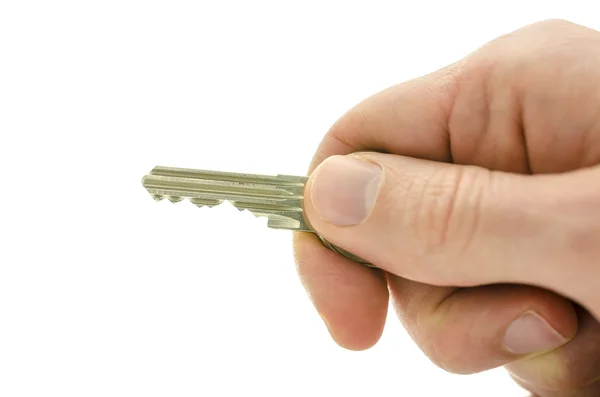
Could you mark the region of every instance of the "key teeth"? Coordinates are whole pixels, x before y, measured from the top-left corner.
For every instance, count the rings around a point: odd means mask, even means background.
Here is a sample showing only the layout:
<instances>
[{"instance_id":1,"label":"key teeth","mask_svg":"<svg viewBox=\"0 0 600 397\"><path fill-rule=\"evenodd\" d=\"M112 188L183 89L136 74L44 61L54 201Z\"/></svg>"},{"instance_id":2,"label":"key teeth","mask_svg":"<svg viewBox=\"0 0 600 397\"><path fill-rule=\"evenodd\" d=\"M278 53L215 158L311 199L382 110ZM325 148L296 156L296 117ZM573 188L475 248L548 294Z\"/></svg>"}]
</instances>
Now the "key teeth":
<instances>
[{"instance_id":1,"label":"key teeth","mask_svg":"<svg viewBox=\"0 0 600 397\"><path fill-rule=\"evenodd\" d=\"M247 213L256 219L266 218L267 226L274 229L296 230L300 230L302 226L301 222L289 216L272 214L257 214L245 208L240 208L227 199L220 203L197 203L193 202L193 198L187 198L176 196L168 196L155 194L151 196L158 202L165 199L174 204L186 201L194 205L199 208L211 208L219 205L223 205L235 208L238 212Z\"/></svg>"},{"instance_id":2,"label":"key teeth","mask_svg":"<svg viewBox=\"0 0 600 397\"><path fill-rule=\"evenodd\" d=\"M212 208L216 206L221 205L225 203L239 211L243 211L244 209L237 208L234 204L227 200L225 200L222 202L214 202L209 203L205 202L194 202L194 198L175 196L171 196L153 195L156 201L160 201L166 199L172 203L175 204L183 202L187 202L192 205L194 205L199 208Z\"/></svg>"}]
</instances>

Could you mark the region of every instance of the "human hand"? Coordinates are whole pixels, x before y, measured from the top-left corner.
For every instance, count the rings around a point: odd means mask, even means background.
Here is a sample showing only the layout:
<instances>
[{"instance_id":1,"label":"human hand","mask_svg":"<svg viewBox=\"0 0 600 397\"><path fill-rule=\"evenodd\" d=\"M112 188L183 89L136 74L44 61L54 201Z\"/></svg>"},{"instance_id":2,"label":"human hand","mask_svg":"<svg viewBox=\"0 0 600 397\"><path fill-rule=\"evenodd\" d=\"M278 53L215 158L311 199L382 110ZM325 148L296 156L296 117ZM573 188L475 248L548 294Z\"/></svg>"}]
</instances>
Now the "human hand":
<instances>
[{"instance_id":1,"label":"human hand","mask_svg":"<svg viewBox=\"0 0 600 397\"><path fill-rule=\"evenodd\" d=\"M391 295L397 314L411 336L434 362L450 372L471 373L505 365L519 384L542 397L600 396L600 283L600 132L600 33L565 21L547 21L529 26L495 40L455 64L424 77L389 88L362 102L340 119L326 135L313 159L304 208L311 225L327 240L380 267L372 270L326 249L313 234L295 234L295 250L300 278L335 341L346 348L358 350L372 347L381 336Z\"/></svg>"}]
</instances>

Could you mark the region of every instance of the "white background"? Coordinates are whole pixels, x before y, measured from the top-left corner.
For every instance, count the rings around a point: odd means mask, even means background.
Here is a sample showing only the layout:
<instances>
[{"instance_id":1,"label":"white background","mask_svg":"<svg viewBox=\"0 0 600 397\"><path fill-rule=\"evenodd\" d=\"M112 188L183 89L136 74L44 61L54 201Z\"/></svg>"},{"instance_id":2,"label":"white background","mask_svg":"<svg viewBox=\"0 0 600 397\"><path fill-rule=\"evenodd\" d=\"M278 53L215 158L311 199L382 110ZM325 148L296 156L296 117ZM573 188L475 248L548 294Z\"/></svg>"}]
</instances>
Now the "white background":
<instances>
[{"instance_id":1,"label":"white background","mask_svg":"<svg viewBox=\"0 0 600 397\"><path fill-rule=\"evenodd\" d=\"M226 206L208 210L184 204L154 203L141 186L141 177L155 165L162 165L263 173L303 174L323 133L349 107L380 89L447 65L499 35L540 19L559 17L600 29L593 1L466 2L462 1L297 1L48 1L0 0L0 396L435 396L524 396L501 370L470 376L448 375L427 361L392 316L380 343L368 352L349 352L335 346L296 278L289 232L268 230L263 222Z\"/></svg>"}]
</instances>

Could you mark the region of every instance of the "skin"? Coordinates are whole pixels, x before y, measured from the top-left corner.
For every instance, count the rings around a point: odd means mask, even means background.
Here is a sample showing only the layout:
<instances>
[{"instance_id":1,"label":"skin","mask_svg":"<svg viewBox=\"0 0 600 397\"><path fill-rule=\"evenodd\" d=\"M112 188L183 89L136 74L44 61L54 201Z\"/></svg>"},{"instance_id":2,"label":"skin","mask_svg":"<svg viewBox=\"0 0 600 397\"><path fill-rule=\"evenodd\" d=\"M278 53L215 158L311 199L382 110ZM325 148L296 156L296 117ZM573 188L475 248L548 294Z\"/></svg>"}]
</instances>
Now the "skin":
<instances>
[{"instance_id":1,"label":"skin","mask_svg":"<svg viewBox=\"0 0 600 397\"><path fill-rule=\"evenodd\" d=\"M311 200L306 200L305 213L312 226L327 240L377 265L379 269L366 268L325 248L313 234L299 233L294 236L295 255L300 278L335 342L350 350L371 348L381 336L390 298L401 322L421 349L439 366L453 373L473 373L504 366L518 383L540 397L583 397L600 395L600 287L600 204L600 32L564 21L552 20L530 25L492 41L460 61L428 75L389 88L363 101L340 118L325 136L311 163L306 195L313 198L312 185L322 163L331 156L350 154L381 167L383 175L373 209L364 222L354 226L335 226L321 217ZM509 353L502 343L503 332L513 319L531 308L567 339L565 344L552 351L526 356Z\"/></svg>"}]
</instances>

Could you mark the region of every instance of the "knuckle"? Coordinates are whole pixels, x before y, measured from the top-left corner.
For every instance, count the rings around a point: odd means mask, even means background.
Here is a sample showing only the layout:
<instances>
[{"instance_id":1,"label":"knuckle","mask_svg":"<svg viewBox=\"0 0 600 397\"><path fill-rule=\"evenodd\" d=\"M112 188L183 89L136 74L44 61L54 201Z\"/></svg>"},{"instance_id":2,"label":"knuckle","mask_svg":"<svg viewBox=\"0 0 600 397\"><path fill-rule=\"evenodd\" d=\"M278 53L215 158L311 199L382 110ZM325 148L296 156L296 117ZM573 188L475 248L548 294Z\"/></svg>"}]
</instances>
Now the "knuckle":
<instances>
[{"instance_id":1,"label":"knuckle","mask_svg":"<svg viewBox=\"0 0 600 397\"><path fill-rule=\"evenodd\" d=\"M460 340L464 337L454 333L452 338L447 337L443 329L438 330L432 329L424 330L420 344L422 350L429 360L437 366L447 372L455 374L472 374L477 372L464 357L462 346L468 345L468 340Z\"/></svg>"},{"instance_id":2,"label":"knuckle","mask_svg":"<svg viewBox=\"0 0 600 397\"><path fill-rule=\"evenodd\" d=\"M403 310L398 311L406 330L427 358L435 365L447 372L455 374L471 374L479 371L477 365L473 363L469 356L464 354L466 346L472 346L473 335L469 331L463 332L441 311L437 310L436 306L424 307L423 302L428 302L428 297L421 296L410 304L403 304Z\"/></svg>"},{"instance_id":3,"label":"knuckle","mask_svg":"<svg viewBox=\"0 0 600 397\"><path fill-rule=\"evenodd\" d=\"M551 18L549 19L542 20L530 25L533 27L541 29L559 29L575 27L580 26L566 19L556 18Z\"/></svg>"},{"instance_id":4,"label":"knuckle","mask_svg":"<svg viewBox=\"0 0 600 397\"><path fill-rule=\"evenodd\" d=\"M455 206L458 199L458 190L461 182L462 172L460 168L456 167L434 173L426 182L421 195L420 201L421 205L417 217L418 221L415 226L417 234L422 240L427 251L430 252L435 252L445 248L448 240L448 232L451 226Z\"/></svg>"},{"instance_id":5,"label":"knuckle","mask_svg":"<svg viewBox=\"0 0 600 397\"><path fill-rule=\"evenodd\" d=\"M477 222L477 211L478 205L471 205L473 201L477 202L481 198L478 177L471 169L460 167L447 167L434 173L424 182L412 196L417 202L412 222L412 229L424 253L435 254L443 251L447 253L459 246L464 246L472 238Z\"/></svg>"},{"instance_id":6,"label":"knuckle","mask_svg":"<svg viewBox=\"0 0 600 397\"><path fill-rule=\"evenodd\" d=\"M547 19L530 24L508 33L502 35L490 41L472 54L471 58L477 60L470 66L476 66L479 71L481 64L501 65L501 69L508 69L513 71L516 77L522 75L523 66L534 61L539 64L540 56L556 55L557 51L563 51L564 45L556 45L560 43L571 43L570 38L579 37L582 32L586 32L591 29L563 19Z\"/></svg>"},{"instance_id":7,"label":"knuckle","mask_svg":"<svg viewBox=\"0 0 600 397\"><path fill-rule=\"evenodd\" d=\"M562 35L566 32L576 31L580 29L588 29L567 20L558 18L551 18L549 19L541 20L524 26L512 32L500 37L500 39L505 38L512 38L521 40L525 38L531 40L535 40L541 44L548 45L542 40L537 40L544 36L551 35Z\"/></svg>"}]
</instances>

